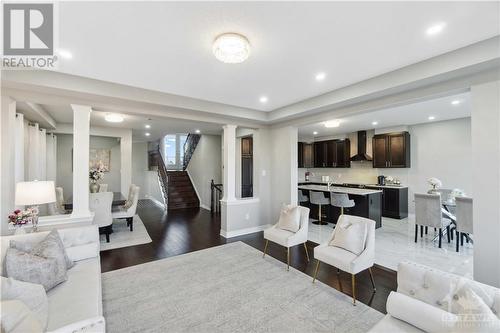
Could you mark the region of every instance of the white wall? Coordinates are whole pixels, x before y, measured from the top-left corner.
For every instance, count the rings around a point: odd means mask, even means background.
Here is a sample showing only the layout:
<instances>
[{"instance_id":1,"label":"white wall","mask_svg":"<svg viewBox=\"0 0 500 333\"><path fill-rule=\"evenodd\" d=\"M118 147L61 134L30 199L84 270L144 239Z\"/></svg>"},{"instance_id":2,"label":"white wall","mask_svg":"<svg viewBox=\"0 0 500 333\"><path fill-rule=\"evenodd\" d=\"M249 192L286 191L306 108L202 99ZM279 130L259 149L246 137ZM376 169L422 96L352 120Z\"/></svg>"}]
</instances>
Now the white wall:
<instances>
[{"instance_id":1,"label":"white wall","mask_svg":"<svg viewBox=\"0 0 500 333\"><path fill-rule=\"evenodd\" d=\"M139 143L133 143L132 148L132 183L140 187L140 199L147 198L148 192L147 184L148 160L148 142L141 142Z\"/></svg>"},{"instance_id":2,"label":"white wall","mask_svg":"<svg viewBox=\"0 0 500 333\"><path fill-rule=\"evenodd\" d=\"M217 135L202 135L187 168L187 171L200 200L200 206L206 209L210 209L211 193L210 183L213 178L215 183L221 183L222 179L222 170L221 161L222 157L221 146L221 136Z\"/></svg>"},{"instance_id":3,"label":"white wall","mask_svg":"<svg viewBox=\"0 0 500 333\"><path fill-rule=\"evenodd\" d=\"M57 134L57 175L56 186L60 186L63 187L64 195L66 199L73 194L73 176L72 165L73 135L67 134ZM108 184L108 191L119 192L121 191L121 172L121 161L120 142L115 138L108 137L90 136L90 148L111 149L110 164L110 172L104 173L103 179L98 182Z\"/></svg>"},{"instance_id":4,"label":"white wall","mask_svg":"<svg viewBox=\"0 0 500 333\"><path fill-rule=\"evenodd\" d=\"M414 213L413 193L425 192L430 188L426 180L431 177L436 177L442 181L444 188L461 188L469 195L473 195L472 165L471 124L470 117L452 120L407 126L411 136L411 168L380 169L372 168L372 162L351 162L351 168L325 169L309 169L314 175L311 180L319 180L322 175L327 175L336 182L376 184L378 175L391 176L400 180L405 185L409 187L409 211ZM352 133L348 136L351 140L351 156L357 153L357 143L356 133ZM372 152L371 141L374 131L367 131L367 154L373 156ZM306 169L299 169L299 179L303 180Z\"/></svg>"}]
</instances>

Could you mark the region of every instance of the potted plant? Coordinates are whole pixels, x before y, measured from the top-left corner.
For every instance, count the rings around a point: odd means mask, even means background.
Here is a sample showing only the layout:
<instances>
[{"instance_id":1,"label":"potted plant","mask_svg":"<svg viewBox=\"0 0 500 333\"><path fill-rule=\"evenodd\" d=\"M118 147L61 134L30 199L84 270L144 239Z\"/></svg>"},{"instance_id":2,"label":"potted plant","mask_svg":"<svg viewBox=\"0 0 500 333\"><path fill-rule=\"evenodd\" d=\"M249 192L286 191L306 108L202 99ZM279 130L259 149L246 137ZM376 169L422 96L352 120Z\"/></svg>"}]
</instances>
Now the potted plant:
<instances>
[{"instance_id":1,"label":"potted plant","mask_svg":"<svg viewBox=\"0 0 500 333\"><path fill-rule=\"evenodd\" d=\"M90 186L90 192L93 193L97 193L99 189L99 185L97 182L101 179L102 179L104 173L104 169L101 165L97 167L91 168L89 172Z\"/></svg>"}]
</instances>

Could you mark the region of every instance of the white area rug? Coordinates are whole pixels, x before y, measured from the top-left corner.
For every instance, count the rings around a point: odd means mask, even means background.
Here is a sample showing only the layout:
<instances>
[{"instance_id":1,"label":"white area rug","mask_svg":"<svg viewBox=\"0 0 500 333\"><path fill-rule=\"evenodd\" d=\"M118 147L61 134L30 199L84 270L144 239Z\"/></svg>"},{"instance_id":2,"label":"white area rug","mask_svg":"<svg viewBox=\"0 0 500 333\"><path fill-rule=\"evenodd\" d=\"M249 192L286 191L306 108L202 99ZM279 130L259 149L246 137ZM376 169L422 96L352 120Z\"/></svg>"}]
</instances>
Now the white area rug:
<instances>
[{"instance_id":1,"label":"white area rug","mask_svg":"<svg viewBox=\"0 0 500 333\"><path fill-rule=\"evenodd\" d=\"M103 309L106 320L107 332L294 332L366 332L383 317L381 313L359 302L354 307L350 297L320 282L313 284L310 276L292 268L288 272L285 264L269 256L263 259L261 252L241 242L237 242L200 251L109 272L102 274Z\"/></svg>"},{"instance_id":2,"label":"white area rug","mask_svg":"<svg viewBox=\"0 0 500 333\"><path fill-rule=\"evenodd\" d=\"M113 222L113 232L110 236L110 242L107 244L105 235L100 235L100 250L103 251L114 249L149 243L152 241L142 221L138 215L134 215L133 232L127 226L126 220L121 220L115 219Z\"/></svg>"}]
</instances>

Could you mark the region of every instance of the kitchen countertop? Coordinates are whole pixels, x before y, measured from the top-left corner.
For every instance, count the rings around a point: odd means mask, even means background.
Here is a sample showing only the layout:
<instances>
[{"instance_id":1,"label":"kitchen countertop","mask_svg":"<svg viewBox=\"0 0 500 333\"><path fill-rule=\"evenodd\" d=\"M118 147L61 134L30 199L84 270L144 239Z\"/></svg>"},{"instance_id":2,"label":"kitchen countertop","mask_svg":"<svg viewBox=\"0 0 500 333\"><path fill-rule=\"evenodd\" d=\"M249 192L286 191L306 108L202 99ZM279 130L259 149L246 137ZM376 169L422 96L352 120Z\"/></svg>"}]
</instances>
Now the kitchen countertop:
<instances>
[{"instance_id":1,"label":"kitchen countertop","mask_svg":"<svg viewBox=\"0 0 500 333\"><path fill-rule=\"evenodd\" d=\"M326 185L299 185L297 189L306 190L320 191L327 192L344 193L354 195L367 195L371 194L382 193L382 191L380 190L376 190L356 188L352 188L336 186L331 186L329 190Z\"/></svg>"},{"instance_id":2,"label":"kitchen countertop","mask_svg":"<svg viewBox=\"0 0 500 333\"><path fill-rule=\"evenodd\" d=\"M345 184L348 184L358 186L364 186L382 188L396 188L401 189L408 188L407 186L399 185L381 185L373 184L353 183L334 183L334 185L341 186ZM303 183L307 184L308 183L318 184L318 183L322 184L327 185L328 182L318 181L299 181L298 183L302 184Z\"/></svg>"}]
</instances>

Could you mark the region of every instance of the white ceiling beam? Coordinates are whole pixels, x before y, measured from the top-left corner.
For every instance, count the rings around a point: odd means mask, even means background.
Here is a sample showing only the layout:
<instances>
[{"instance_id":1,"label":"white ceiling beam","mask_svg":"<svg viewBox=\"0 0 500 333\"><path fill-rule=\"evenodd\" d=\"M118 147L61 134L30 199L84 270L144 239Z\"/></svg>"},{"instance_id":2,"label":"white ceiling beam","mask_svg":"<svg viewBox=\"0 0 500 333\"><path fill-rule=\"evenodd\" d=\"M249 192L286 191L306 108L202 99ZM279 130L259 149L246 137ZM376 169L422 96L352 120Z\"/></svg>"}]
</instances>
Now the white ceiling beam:
<instances>
[{"instance_id":1,"label":"white ceiling beam","mask_svg":"<svg viewBox=\"0 0 500 333\"><path fill-rule=\"evenodd\" d=\"M40 105L36 103L28 102L26 102L26 105L42 119L47 124L51 126L47 129L54 128L55 128L56 124L56 122L44 108Z\"/></svg>"}]
</instances>

